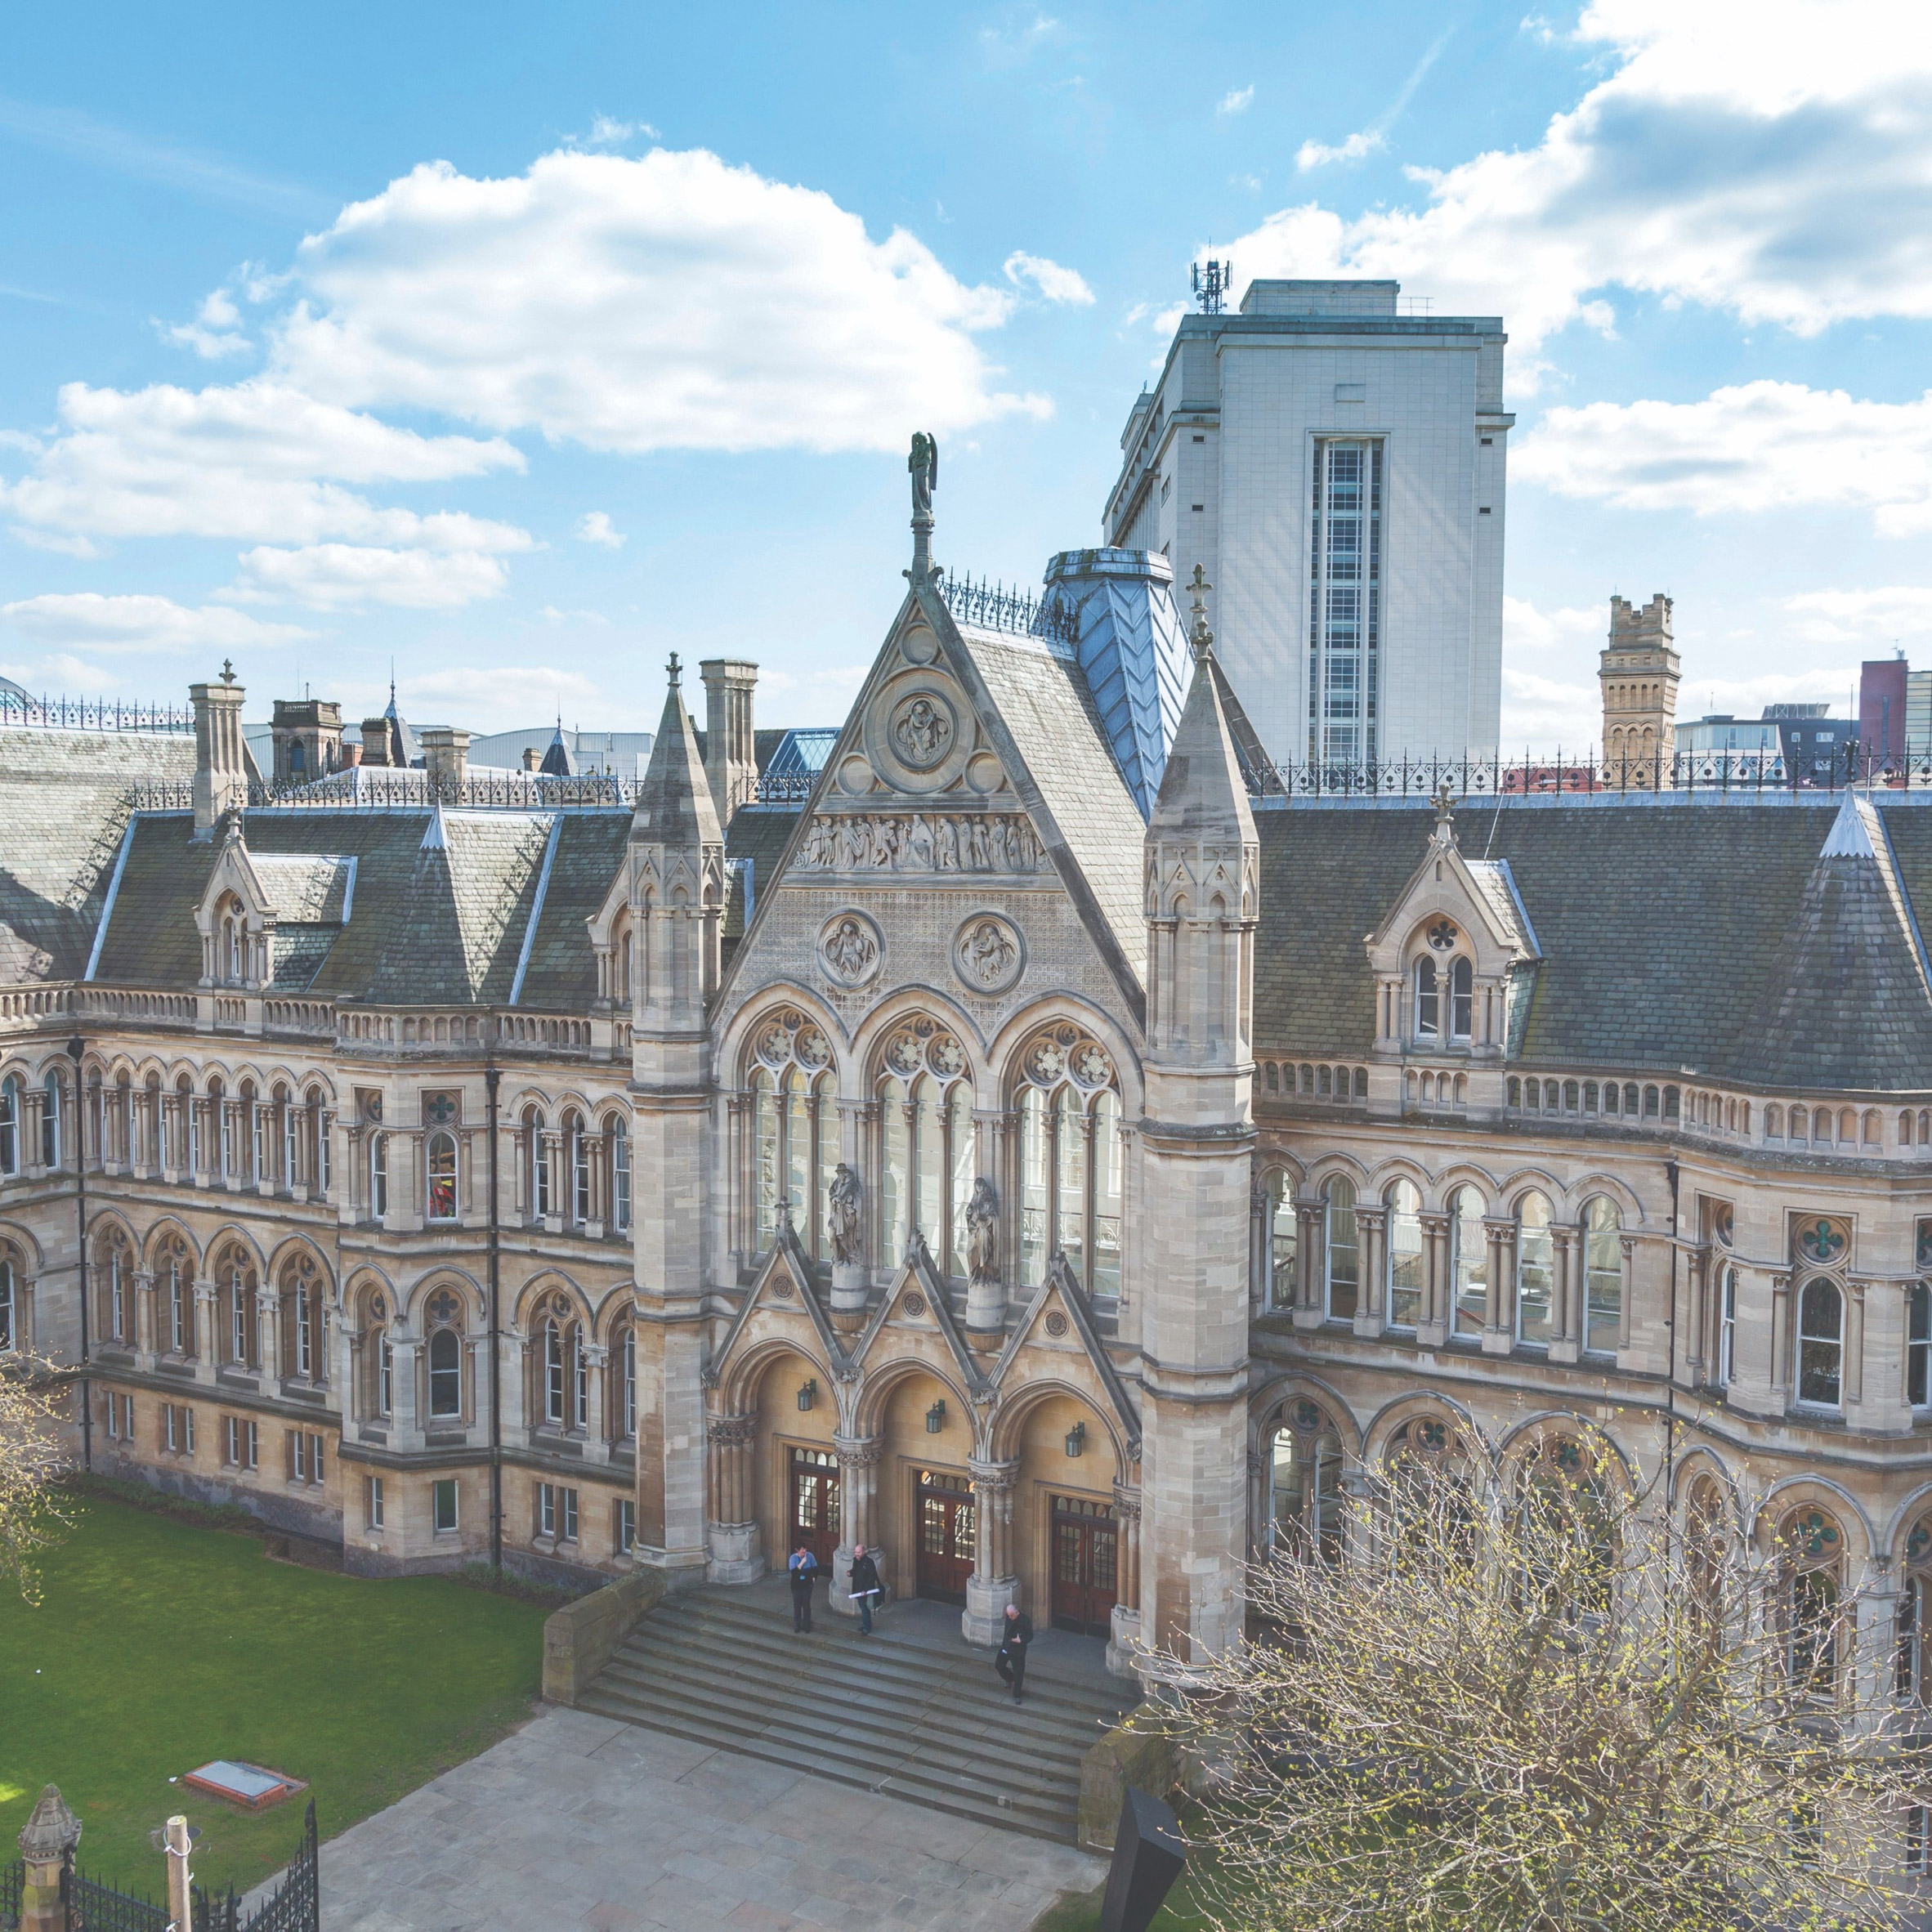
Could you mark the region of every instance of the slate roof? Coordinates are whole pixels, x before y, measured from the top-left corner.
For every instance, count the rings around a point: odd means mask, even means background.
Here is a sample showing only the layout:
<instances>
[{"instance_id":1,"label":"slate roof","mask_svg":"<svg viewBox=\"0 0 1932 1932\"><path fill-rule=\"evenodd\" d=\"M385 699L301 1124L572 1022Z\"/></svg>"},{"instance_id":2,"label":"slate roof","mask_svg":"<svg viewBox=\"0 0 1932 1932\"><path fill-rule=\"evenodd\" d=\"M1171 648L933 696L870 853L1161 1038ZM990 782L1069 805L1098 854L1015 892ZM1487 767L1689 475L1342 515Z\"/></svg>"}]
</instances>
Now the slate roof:
<instances>
[{"instance_id":1,"label":"slate roof","mask_svg":"<svg viewBox=\"0 0 1932 1932\"><path fill-rule=\"evenodd\" d=\"M18 728L0 731L0 985L20 986L39 981L78 978L83 972L128 813L126 789L135 784L186 785L193 780L195 751L193 737Z\"/></svg>"},{"instance_id":2,"label":"slate roof","mask_svg":"<svg viewBox=\"0 0 1932 1932\"><path fill-rule=\"evenodd\" d=\"M1831 937L1833 910L1847 902L1813 882L1838 801L1676 804L1648 799L1465 807L1456 821L1465 857L1505 862L1541 955L1519 1047L1525 1062L1693 1071L1716 1077L1890 1090L1932 1088L1932 1021L1912 1006L1904 949L1876 931L1877 910L1866 892L1857 945ZM1420 859L1433 824L1429 810L1385 805L1259 811L1262 909L1256 977L1256 1050L1263 1056L1365 1054L1374 1044L1374 991L1362 940L1385 917ZM1892 924L1932 902L1932 810L1903 803L1881 811L1899 895ZM1855 967L1858 986L1885 986L1886 1023L1875 1027L1844 975ZM1816 985L1787 1009L1794 973L1802 969ZM1789 1044L1769 1037L1782 1026L1795 1037Z\"/></svg>"},{"instance_id":3,"label":"slate roof","mask_svg":"<svg viewBox=\"0 0 1932 1932\"><path fill-rule=\"evenodd\" d=\"M961 626L956 631L982 678L1026 769L1093 895L1100 915L1134 974L1144 984L1146 948L1143 889L1143 820L1111 752L1102 722L1080 669L1032 638Z\"/></svg>"}]
</instances>

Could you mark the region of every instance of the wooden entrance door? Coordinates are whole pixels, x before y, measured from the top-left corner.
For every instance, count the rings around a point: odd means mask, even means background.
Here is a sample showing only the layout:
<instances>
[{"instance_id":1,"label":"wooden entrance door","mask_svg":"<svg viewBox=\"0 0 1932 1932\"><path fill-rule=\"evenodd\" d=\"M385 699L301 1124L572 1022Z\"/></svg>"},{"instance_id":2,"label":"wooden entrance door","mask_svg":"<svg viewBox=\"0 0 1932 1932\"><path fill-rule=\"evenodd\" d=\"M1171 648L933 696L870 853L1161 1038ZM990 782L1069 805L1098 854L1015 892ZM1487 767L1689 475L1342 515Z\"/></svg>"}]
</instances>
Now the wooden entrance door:
<instances>
[{"instance_id":1,"label":"wooden entrance door","mask_svg":"<svg viewBox=\"0 0 1932 1932\"><path fill-rule=\"evenodd\" d=\"M830 1573L840 1530L840 1479L837 1456L828 1451L794 1447L790 1453L789 1488L789 1523L785 1554L787 1558L802 1544L811 1550L826 1573Z\"/></svg>"},{"instance_id":2,"label":"wooden entrance door","mask_svg":"<svg viewBox=\"0 0 1932 1932\"><path fill-rule=\"evenodd\" d=\"M960 1478L948 1473L920 1470L917 1487L918 1528L917 1586L919 1596L963 1606L975 1560L976 1508L974 1498Z\"/></svg>"},{"instance_id":3,"label":"wooden entrance door","mask_svg":"<svg viewBox=\"0 0 1932 1932\"><path fill-rule=\"evenodd\" d=\"M1117 1532L1111 1505L1087 1499L1054 1496L1052 1511L1053 1557L1052 1618L1053 1627L1099 1636L1109 1635L1111 1611L1116 1601L1117 1569Z\"/></svg>"}]
</instances>

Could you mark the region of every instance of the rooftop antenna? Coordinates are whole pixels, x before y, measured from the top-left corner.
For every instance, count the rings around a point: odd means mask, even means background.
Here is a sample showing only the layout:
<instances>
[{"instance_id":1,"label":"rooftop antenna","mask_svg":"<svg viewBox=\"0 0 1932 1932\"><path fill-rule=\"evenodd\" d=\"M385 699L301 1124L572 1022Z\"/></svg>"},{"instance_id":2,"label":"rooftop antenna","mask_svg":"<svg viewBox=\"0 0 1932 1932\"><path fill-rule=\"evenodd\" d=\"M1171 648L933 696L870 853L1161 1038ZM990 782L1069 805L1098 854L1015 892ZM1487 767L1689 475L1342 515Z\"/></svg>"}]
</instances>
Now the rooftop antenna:
<instances>
[{"instance_id":1,"label":"rooftop antenna","mask_svg":"<svg viewBox=\"0 0 1932 1932\"><path fill-rule=\"evenodd\" d=\"M1203 314L1217 315L1223 312L1226 297L1231 288L1233 271L1232 260L1210 259L1205 265L1196 262L1192 267L1192 288Z\"/></svg>"}]
</instances>

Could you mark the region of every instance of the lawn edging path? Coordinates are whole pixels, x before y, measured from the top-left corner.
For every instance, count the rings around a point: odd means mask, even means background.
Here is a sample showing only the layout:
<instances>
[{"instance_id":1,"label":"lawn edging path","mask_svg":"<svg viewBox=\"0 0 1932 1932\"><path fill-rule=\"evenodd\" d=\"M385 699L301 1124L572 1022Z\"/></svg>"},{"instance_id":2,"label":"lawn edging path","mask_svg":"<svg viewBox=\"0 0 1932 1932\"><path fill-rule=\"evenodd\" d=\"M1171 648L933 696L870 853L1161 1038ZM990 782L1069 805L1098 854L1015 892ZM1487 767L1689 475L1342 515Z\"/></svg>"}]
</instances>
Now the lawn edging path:
<instances>
[{"instance_id":1,"label":"lawn edging path","mask_svg":"<svg viewBox=\"0 0 1932 1932\"><path fill-rule=\"evenodd\" d=\"M74 1527L42 1563L43 1599L38 1609L0 1594L0 1857L7 1855L44 1783L56 1782L83 1826L82 1866L136 1892L162 1893L166 1875L148 1834L177 1810L204 1833L195 1864L198 1881L246 1890L278 1871L298 1846L302 1797L253 1816L168 1782L214 1758L239 1758L307 1782L324 1840L490 1745L531 1715L539 1688L545 1607L474 1589L449 1577L363 1579L272 1560L257 1537L191 1526L96 1497L75 1498Z\"/></svg>"}]
</instances>

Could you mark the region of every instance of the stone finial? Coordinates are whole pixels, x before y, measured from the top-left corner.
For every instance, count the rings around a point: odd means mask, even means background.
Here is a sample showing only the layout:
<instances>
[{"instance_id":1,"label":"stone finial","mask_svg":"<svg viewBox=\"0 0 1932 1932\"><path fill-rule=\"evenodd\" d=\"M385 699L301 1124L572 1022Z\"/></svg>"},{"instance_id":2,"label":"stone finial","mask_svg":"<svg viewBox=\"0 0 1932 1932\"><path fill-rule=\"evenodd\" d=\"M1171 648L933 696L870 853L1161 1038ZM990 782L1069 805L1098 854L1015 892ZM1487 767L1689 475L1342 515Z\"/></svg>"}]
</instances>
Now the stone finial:
<instances>
[{"instance_id":1,"label":"stone finial","mask_svg":"<svg viewBox=\"0 0 1932 1932\"><path fill-rule=\"evenodd\" d=\"M1454 802L1449 785L1445 778L1431 800L1436 812L1436 824L1433 841L1438 847L1454 844L1453 815Z\"/></svg>"},{"instance_id":2,"label":"stone finial","mask_svg":"<svg viewBox=\"0 0 1932 1932\"><path fill-rule=\"evenodd\" d=\"M232 686L235 682L235 674L233 669L231 660L225 659L221 674L221 680L224 685Z\"/></svg>"},{"instance_id":3,"label":"stone finial","mask_svg":"<svg viewBox=\"0 0 1932 1932\"><path fill-rule=\"evenodd\" d=\"M1212 655L1214 634L1206 624L1205 593L1214 587L1206 578L1204 566L1197 561L1194 566L1189 585L1192 593L1190 607L1192 617L1190 638L1196 663L1203 662Z\"/></svg>"},{"instance_id":4,"label":"stone finial","mask_svg":"<svg viewBox=\"0 0 1932 1932\"><path fill-rule=\"evenodd\" d=\"M673 651L669 656L667 665L668 682L670 688L676 689L681 686L682 666L678 654Z\"/></svg>"},{"instance_id":5,"label":"stone finial","mask_svg":"<svg viewBox=\"0 0 1932 1932\"><path fill-rule=\"evenodd\" d=\"M79 1841L83 1826L66 1805L56 1785L46 1786L18 1839L21 1855L29 1864L60 1862Z\"/></svg>"}]
</instances>

